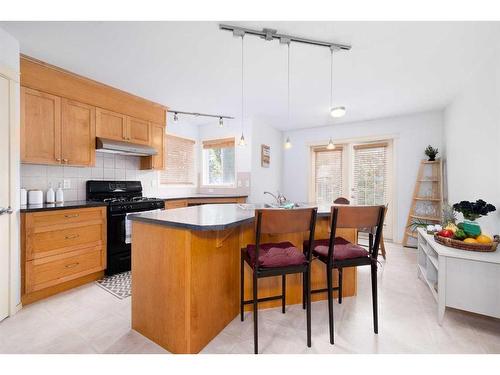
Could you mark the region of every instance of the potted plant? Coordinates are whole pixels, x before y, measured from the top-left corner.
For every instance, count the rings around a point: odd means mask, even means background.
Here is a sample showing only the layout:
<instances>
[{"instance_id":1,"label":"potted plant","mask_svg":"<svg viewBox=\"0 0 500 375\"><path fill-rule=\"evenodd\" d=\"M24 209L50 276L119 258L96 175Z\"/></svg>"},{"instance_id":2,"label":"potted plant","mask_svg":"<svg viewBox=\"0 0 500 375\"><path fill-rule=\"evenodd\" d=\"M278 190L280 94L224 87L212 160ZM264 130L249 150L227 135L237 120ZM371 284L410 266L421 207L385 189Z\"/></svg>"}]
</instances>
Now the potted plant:
<instances>
[{"instance_id":1,"label":"potted plant","mask_svg":"<svg viewBox=\"0 0 500 375\"><path fill-rule=\"evenodd\" d=\"M495 206L486 202L479 198L476 202L462 201L453 205L453 209L458 212L462 213L464 218L463 228L466 233L475 236L481 234L481 230L479 224L476 223L475 220L492 212L496 210Z\"/></svg>"},{"instance_id":2,"label":"potted plant","mask_svg":"<svg viewBox=\"0 0 500 375\"><path fill-rule=\"evenodd\" d=\"M438 153L438 149L436 148L434 148L430 145L428 145L424 152L426 153L424 154L428 156L428 161L435 161L436 156Z\"/></svg>"}]
</instances>

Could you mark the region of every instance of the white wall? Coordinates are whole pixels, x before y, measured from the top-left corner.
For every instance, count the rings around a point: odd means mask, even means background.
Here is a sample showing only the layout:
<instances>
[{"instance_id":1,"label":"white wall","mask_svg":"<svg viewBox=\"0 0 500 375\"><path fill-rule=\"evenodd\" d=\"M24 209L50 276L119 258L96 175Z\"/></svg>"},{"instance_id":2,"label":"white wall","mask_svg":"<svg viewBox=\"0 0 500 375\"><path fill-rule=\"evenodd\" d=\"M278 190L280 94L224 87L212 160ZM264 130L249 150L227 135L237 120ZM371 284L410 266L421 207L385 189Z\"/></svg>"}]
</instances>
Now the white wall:
<instances>
[{"instance_id":1,"label":"white wall","mask_svg":"<svg viewBox=\"0 0 500 375\"><path fill-rule=\"evenodd\" d=\"M291 149L285 150L283 154L283 178L282 183L284 194L292 201L308 201L310 163L310 145L322 142L326 145L330 136L337 142L347 139L362 137L381 137L394 138L395 167L394 186L396 211L394 217L394 241L401 242L411 202L412 195L420 160L426 157L423 152L427 145L431 144L435 147L442 148L442 133L443 115L441 111L432 111L423 113L338 125L327 127L321 127L285 132L283 138L289 136L293 145Z\"/></svg>"},{"instance_id":2,"label":"white wall","mask_svg":"<svg viewBox=\"0 0 500 375\"><path fill-rule=\"evenodd\" d=\"M278 191L281 191L283 145L282 140L282 132L258 120L254 120L252 128L252 145L251 176L252 182L248 201L254 203L269 202L273 202L273 198L268 195L263 195L264 191L268 191L274 194ZM268 169L261 166L261 145L264 144L270 146L270 165Z\"/></svg>"},{"instance_id":3,"label":"white wall","mask_svg":"<svg viewBox=\"0 0 500 375\"><path fill-rule=\"evenodd\" d=\"M2 29L0 29L0 65L5 66L14 71L19 73L19 45L18 41L9 34Z\"/></svg>"},{"instance_id":4,"label":"white wall","mask_svg":"<svg viewBox=\"0 0 500 375\"><path fill-rule=\"evenodd\" d=\"M474 201L480 198L496 206L498 210L479 220L483 230L491 234L498 234L500 230L500 157L499 149L500 137L500 57L499 48L497 47L489 51L475 71L471 73L468 82L450 104L446 108L444 114L444 139L446 147L446 160L448 180L448 199L451 204L463 200Z\"/></svg>"}]
</instances>

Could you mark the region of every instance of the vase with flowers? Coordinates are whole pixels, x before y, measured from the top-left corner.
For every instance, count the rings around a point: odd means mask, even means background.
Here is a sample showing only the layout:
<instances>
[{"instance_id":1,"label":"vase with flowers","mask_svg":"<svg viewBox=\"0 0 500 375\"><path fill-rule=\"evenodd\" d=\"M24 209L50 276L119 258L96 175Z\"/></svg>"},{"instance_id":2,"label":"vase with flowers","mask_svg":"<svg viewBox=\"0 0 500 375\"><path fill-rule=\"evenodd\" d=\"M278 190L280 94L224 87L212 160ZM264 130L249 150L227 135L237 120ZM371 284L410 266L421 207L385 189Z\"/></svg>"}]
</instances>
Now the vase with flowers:
<instances>
[{"instance_id":1,"label":"vase with flowers","mask_svg":"<svg viewBox=\"0 0 500 375\"><path fill-rule=\"evenodd\" d=\"M465 232L473 236L477 236L482 233L479 224L475 220L492 212L496 210L495 206L486 202L481 199L475 201L477 202L463 201L453 204L453 209L458 212L462 213L464 219L463 228Z\"/></svg>"}]
</instances>

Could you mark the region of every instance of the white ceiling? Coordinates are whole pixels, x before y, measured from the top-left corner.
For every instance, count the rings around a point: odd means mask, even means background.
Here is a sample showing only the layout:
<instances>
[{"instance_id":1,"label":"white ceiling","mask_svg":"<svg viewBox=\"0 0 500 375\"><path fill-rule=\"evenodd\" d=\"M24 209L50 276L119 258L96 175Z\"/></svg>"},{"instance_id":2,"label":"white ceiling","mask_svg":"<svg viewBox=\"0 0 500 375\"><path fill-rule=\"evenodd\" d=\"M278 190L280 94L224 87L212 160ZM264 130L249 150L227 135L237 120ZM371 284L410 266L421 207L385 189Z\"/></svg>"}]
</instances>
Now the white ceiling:
<instances>
[{"instance_id":1,"label":"white ceiling","mask_svg":"<svg viewBox=\"0 0 500 375\"><path fill-rule=\"evenodd\" d=\"M267 42L255 36L245 37L245 117L258 118L282 130L349 122L442 108L451 100L470 73L499 41L500 22L223 22L259 29L266 27L274 28L281 32L311 38L352 44L352 51L335 53L334 68L334 104L347 106L348 112L344 119L334 120L329 116L330 49L291 43L291 124L287 123L286 100L286 47L277 41ZM239 127L241 91L241 41L229 32L218 30L218 22L1 22L0 26L19 39L23 53L179 110L231 115L237 118L232 124Z\"/></svg>"}]
</instances>

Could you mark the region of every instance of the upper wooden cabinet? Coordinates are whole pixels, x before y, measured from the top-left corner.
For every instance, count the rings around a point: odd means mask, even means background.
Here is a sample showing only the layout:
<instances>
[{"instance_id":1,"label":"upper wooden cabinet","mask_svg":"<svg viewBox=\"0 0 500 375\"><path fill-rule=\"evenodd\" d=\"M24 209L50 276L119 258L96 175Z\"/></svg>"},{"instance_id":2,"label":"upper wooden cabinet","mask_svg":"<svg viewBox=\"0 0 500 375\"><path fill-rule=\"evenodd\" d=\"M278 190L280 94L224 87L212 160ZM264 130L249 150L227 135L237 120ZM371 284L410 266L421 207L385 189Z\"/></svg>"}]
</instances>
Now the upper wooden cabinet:
<instances>
[{"instance_id":1,"label":"upper wooden cabinet","mask_svg":"<svg viewBox=\"0 0 500 375\"><path fill-rule=\"evenodd\" d=\"M85 166L91 166L95 164L95 109L88 105L69 100L28 88L21 87L21 162L26 163L49 164L61 164Z\"/></svg>"},{"instance_id":2,"label":"upper wooden cabinet","mask_svg":"<svg viewBox=\"0 0 500 375\"><path fill-rule=\"evenodd\" d=\"M27 163L50 164L61 164L61 98L32 89L21 87L21 132L20 136L21 140L21 161Z\"/></svg>"},{"instance_id":3,"label":"upper wooden cabinet","mask_svg":"<svg viewBox=\"0 0 500 375\"><path fill-rule=\"evenodd\" d=\"M151 146L156 149L158 155L147 157L141 157L141 169L151 169L160 170L164 169L164 160L165 132L165 126L153 123L151 126Z\"/></svg>"},{"instance_id":4,"label":"upper wooden cabinet","mask_svg":"<svg viewBox=\"0 0 500 375\"><path fill-rule=\"evenodd\" d=\"M96 136L111 139L123 141L127 141L127 116L122 114L97 108L96 111Z\"/></svg>"},{"instance_id":5,"label":"upper wooden cabinet","mask_svg":"<svg viewBox=\"0 0 500 375\"><path fill-rule=\"evenodd\" d=\"M127 128L128 136L128 141L135 143L138 143L147 145L151 145L151 127L149 122L147 121L131 117L128 117L128 124Z\"/></svg>"},{"instance_id":6,"label":"upper wooden cabinet","mask_svg":"<svg viewBox=\"0 0 500 375\"><path fill-rule=\"evenodd\" d=\"M95 108L85 104L62 98L62 105L61 136L61 148L62 162L65 164L87 166L95 165Z\"/></svg>"}]
</instances>

